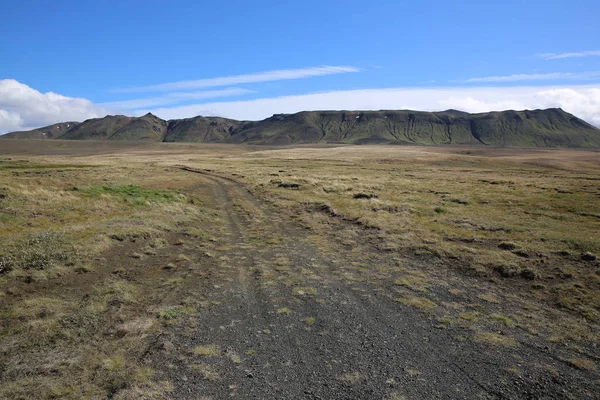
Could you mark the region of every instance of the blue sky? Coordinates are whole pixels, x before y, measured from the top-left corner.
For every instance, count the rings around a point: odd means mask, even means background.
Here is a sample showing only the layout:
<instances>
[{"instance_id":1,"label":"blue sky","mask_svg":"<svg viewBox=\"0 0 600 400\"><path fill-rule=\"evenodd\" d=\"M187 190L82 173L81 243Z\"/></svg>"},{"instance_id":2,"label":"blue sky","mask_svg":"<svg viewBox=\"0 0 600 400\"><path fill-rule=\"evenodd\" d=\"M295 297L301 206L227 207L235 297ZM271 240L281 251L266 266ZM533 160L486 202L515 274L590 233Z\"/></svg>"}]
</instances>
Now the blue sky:
<instances>
[{"instance_id":1,"label":"blue sky","mask_svg":"<svg viewBox=\"0 0 600 400\"><path fill-rule=\"evenodd\" d=\"M353 109L408 108L431 110L457 108L472 112L512 108L538 108L558 106L600 126L600 1L425 1L421 2L377 1L198 1L27 1L1 1L2 19L0 26L0 132L69 120L81 120L110 113L138 115L151 111L164 118L190 117L199 114L258 120L277 112L292 112L308 109Z\"/></svg>"}]
</instances>

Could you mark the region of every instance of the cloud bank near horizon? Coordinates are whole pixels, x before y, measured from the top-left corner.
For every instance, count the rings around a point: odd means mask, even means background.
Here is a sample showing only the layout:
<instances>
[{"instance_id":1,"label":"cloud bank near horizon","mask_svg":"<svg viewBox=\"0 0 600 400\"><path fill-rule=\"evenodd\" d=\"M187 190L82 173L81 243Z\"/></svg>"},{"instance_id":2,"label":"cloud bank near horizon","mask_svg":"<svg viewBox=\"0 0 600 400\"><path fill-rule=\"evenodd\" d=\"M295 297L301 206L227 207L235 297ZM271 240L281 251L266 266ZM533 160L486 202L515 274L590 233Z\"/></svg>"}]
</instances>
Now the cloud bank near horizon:
<instances>
[{"instance_id":1,"label":"cloud bank near horizon","mask_svg":"<svg viewBox=\"0 0 600 400\"><path fill-rule=\"evenodd\" d=\"M600 128L600 85L572 85L493 87L386 88L378 89L344 90L248 100L225 101L157 108L151 103L134 112L115 109L115 103L108 108L101 104L95 104L87 99L69 97L51 92L43 93L13 79L2 79L0 83L0 133L18 130L25 130L67 121L82 121L89 118L95 118L118 112L130 115L142 115L149 111L164 119L186 118L198 115L219 116L243 120L259 120L278 113L292 113L307 110L355 110L410 109L429 111L439 111L451 108L469 112L499 111L509 109L517 110L559 107ZM195 96L201 98L217 95L199 92Z\"/></svg>"},{"instance_id":2,"label":"cloud bank near horizon","mask_svg":"<svg viewBox=\"0 0 600 400\"><path fill-rule=\"evenodd\" d=\"M90 118L102 117L109 113L107 109L97 105L86 99L69 97L52 92L42 93L28 86L13 79L0 79L0 133L11 131L32 129L60 122L73 121L80 121Z\"/></svg>"},{"instance_id":3,"label":"cloud bank near horizon","mask_svg":"<svg viewBox=\"0 0 600 400\"><path fill-rule=\"evenodd\" d=\"M397 88L350 90L266 98L244 101L218 102L189 105L167 108L157 108L140 111L139 115L150 112L164 119L178 119L197 115L218 116L242 120L260 120L279 113L292 113L308 110L359 110L410 109L428 111L438 111L453 109L474 113L492 111L555 108L561 108L600 128L600 86L587 86L556 86L538 87L534 86L514 87L451 87L429 88Z\"/></svg>"}]
</instances>

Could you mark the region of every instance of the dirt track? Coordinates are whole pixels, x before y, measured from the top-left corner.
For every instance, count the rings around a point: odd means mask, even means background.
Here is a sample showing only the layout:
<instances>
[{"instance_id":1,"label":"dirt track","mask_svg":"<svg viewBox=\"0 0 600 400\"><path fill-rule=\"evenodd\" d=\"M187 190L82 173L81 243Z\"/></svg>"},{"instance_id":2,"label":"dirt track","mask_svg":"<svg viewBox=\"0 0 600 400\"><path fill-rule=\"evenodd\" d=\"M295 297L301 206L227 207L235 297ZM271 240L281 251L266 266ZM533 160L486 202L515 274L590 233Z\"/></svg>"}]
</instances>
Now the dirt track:
<instances>
[{"instance_id":1,"label":"dirt track","mask_svg":"<svg viewBox=\"0 0 600 400\"><path fill-rule=\"evenodd\" d=\"M572 368L561 354L551 351L544 345L521 340L512 348L472 340L471 332L460 326L442 327L431 314L396 302L398 294L393 285L394 267L400 263L414 270L427 270L429 260L399 259L374 248L369 233L359 229L363 238L357 248L350 249L336 237L336 231L358 229L350 224L338 226L326 239L315 241L308 230L269 204L252 196L242 185L211 173L197 171L198 180L211 186L215 203L226 218L221 237L215 238L217 254L212 255L214 273L205 276L194 293L208 305L190 320L175 326L158 340L155 348L147 353L160 378L169 378L174 384L173 398L215 398L400 399L451 398L529 399L536 398L593 398L599 389L587 372ZM452 301L446 288L432 288L437 299ZM438 267L439 279L459 285L456 278ZM205 356L193 353L196 346L202 346ZM361 278L366 269L372 270L368 278ZM510 372L517 365L521 373Z\"/></svg>"}]
</instances>

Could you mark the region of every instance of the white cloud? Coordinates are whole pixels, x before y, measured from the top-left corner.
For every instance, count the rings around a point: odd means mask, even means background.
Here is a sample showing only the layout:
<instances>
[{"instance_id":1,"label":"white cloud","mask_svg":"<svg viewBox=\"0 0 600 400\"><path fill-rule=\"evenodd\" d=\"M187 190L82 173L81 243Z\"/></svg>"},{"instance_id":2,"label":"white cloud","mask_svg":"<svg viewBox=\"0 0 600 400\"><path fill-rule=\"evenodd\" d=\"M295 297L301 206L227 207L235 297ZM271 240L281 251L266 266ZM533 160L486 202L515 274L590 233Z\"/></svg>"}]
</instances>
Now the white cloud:
<instances>
[{"instance_id":1,"label":"white cloud","mask_svg":"<svg viewBox=\"0 0 600 400\"><path fill-rule=\"evenodd\" d=\"M81 121L88 118L100 117L106 115L107 110L94 104L88 99L67 97L52 92L42 93L13 79L2 79L0 83L0 132L29 129L66 121Z\"/></svg>"},{"instance_id":2,"label":"white cloud","mask_svg":"<svg viewBox=\"0 0 600 400\"><path fill-rule=\"evenodd\" d=\"M199 115L213 115L244 120L259 120L277 113L293 113L305 110L368 110L391 109L410 109L436 111L452 108L470 112L483 112L495 110L518 109L516 110L559 107L600 127L600 86L576 85L569 87L550 86L546 87L527 86L517 87L475 87L415 88L395 88L339 91L259 99L246 101L216 102L175 107L144 110L140 114L150 111L162 118L169 119L181 118Z\"/></svg>"},{"instance_id":3,"label":"white cloud","mask_svg":"<svg viewBox=\"0 0 600 400\"><path fill-rule=\"evenodd\" d=\"M537 54L536 56L543 59L550 60L570 58L576 58L594 56L600 56L600 50L595 51L586 51L576 52L554 53L545 53Z\"/></svg>"},{"instance_id":4,"label":"white cloud","mask_svg":"<svg viewBox=\"0 0 600 400\"><path fill-rule=\"evenodd\" d=\"M4 131L12 131L21 129L23 125L23 122L19 114L13 112L9 110L0 109L0 133Z\"/></svg>"},{"instance_id":5,"label":"white cloud","mask_svg":"<svg viewBox=\"0 0 600 400\"><path fill-rule=\"evenodd\" d=\"M528 81L551 80L576 80L587 79L600 78L600 71L590 71L592 72L572 73L565 73L561 72L541 74L517 74L501 76L493 76L474 78L470 78L462 82L473 83L488 83L509 82Z\"/></svg>"},{"instance_id":6,"label":"white cloud","mask_svg":"<svg viewBox=\"0 0 600 400\"><path fill-rule=\"evenodd\" d=\"M226 88L228 89L209 91L185 92L172 92L161 96L129 100L101 103L98 105L111 109L118 109L133 110L143 108L168 105L193 100L203 100L212 98L243 95L253 93L255 93L255 91L239 88Z\"/></svg>"},{"instance_id":7,"label":"white cloud","mask_svg":"<svg viewBox=\"0 0 600 400\"><path fill-rule=\"evenodd\" d=\"M595 88L589 88L580 90L569 88L555 88L539 91L536 96L541 100L546 107L560 107L570 112L599 127L600 127L600 87Z\"/></svg>"},{"instance_id":8,"label":"white cloud","mask_svg":"<svg viewBox=\"0 0 600 400\"><path fill-rule=\"evenodd\" d=\"M320 66L316 67L297 69L278 70L232 76L205 79L173 82L147 86L116 89L115 92L131 93L136 92L151 92L195 89L252 83L275 81L297 79L336 74L355 72L360 72L358 68L347 66Z\"/></svg>"}]
</instances>

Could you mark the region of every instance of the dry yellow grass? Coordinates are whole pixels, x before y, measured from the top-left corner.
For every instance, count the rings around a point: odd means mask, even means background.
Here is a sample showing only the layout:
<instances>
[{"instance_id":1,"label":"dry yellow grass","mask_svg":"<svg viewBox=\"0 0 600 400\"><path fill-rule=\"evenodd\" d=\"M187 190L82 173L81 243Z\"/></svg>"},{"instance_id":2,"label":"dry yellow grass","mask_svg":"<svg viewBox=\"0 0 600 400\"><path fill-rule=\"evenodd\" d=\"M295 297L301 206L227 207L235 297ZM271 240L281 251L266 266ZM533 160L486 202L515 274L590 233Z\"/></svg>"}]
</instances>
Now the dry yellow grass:
<instances>
[{"instance_id":1,"label":"dry yellow grass","mask_svg":"<svg viewBox=\"0 0 600 400\"><path fill-rule=\"evenodd\" d=\"M569 361L571 365L575 367L576 368L591 371L597 371L596 366L594 362L589 360L583 359L574 359Z\"/></svg>"},{"instance_id":2,"label":"dry yellow grass","mask_svg":"<svg viewBox=\"0 0 600 400\"><path fill-rule=\"evenodd\" d=\"M140 273L140 266L134 266L159 252L170 251L174 260L179 252L170 249L165 236L177 234L207 234L197 230L203 219L217 217L194 204L203 193L195 190L193 199L184 194L194 182L177 170L94 157L85 161L70 161L66 167L61 157L32 157L7 160L0 158L0 292L2 296L0 311L5 327L2 340L12 345L3 352L2 363L8 362L12 367L5 369L0 389L0 398L105 398L109 392L119 399L145 398L162 399L173 388L169 382L155 380L153 371L140 363L140 357L149 345L149 339L163 328L149 312L164 295L174 292L173 285L161 286L161 280L152 277L130 280L127 275ZM126 254L139 254L138 258L122 258L119 246L135 247L137 242L141 245ZM174 274L171 280L181 286L184 281L177 273L168 272ZM166 194L168 202L152 196Z\"/></svg>"},{"instance_id":3,"label":"dry yellow grass","mask_svg":"<svg viewBox=\"0 0 600 400\"><path fill-rule=\"evenodd\" d=\"M503 335L495 333L487 332L480 332L475 334L474 338L476 341L491 345L509 347L514 347L518 346L518 342L513 338Z\"/></svg>"},{"instance_id":4,"label":"dry yellow grass","mask_svg":"<svg viewBox=\"0 0 600 400\"><path fill-rule=\"evenodd\" d=\"M415 307L425 311L430 311L437 307L436 303L424 297L414 296L409 296L396 299L398 302L404 305Z\"/></svg>"},{"instance_id":5,"label":"dry yellow grass","mask_svg":"<svg viewBox=\"0 0 600 400\"><path fill-rule=\"evenodd\" d=\"M388 283L401 303L433 313L443 307L446 323L460 319L466 301L480 301L496 313L462 315L470 323L484 322L510 330L516 321L529 333L537 330L561 344L598 339L600 279L594 274L593 263L581 260L582 253L600 254L600 194L597 183L600 178L600 156L594 151L365 146L268 148L195 144L141 144L109 143L101 149L86 142L6 142L0 151L0 315L6 323L8 348L0 396L4 398L103 397L121 387L114 398L166 398L172 385L158 380L139 360L147 345L149 333L156 333L171 323L185 321L196 310L175 302L159 304L161 296L176 296L188 281L182 277L188 263L190 237L205 240L217 236L224 217L214 203L209 180L180 170L179 165L210 170L238 181L310 229L315 243L334 233L330 226L353 226L336 233L349 252L365 240L364 227L376 233L380 252L433 259L430 270L380 269L378 265L335 265L343 281ZM445 291L457 305L408 294L451 285L432 272L441 265L475 277L495 280L496 293L477 292L476 283ZM289 257L280 255L264 273L272 285L282 275L297 301L312 301L318 290L291 271ZM167 253L175 268L160 272L170 276L127 279L127 274L145 269L147 260ZM488 344L513 347L519 344L511 336L476 332L474 339ZM131 266L108 265L102 260L121 246L131 246L127 253ZM264 238L256 231L257 245L278 246L281 238ZM43 283L55 279L72 290L49 290ZM207 259L219 261L217 245L202 250ZM245 212L252 211L243 195L237 194L236 207ZM57 233L31 251L23 251L48 232ZM573 367L593 370L594 363L574 358ZM199 345L198 354L209 357L221 351ZM133 197L118 191L131 185L140 188ZM81 188L111 188L92 195ZM514 250L499 249L499 243L514 243ZM204 369L205 379L214 379L216 371ZM168 193L170 201L156 201L155 196ZM278 186L282 183L297 184L297 190ZM348 382L362 379L349 373ZM42 293L29 290L39 283ZM56 386L57 372L65 379ZM168 235L180 235L170 243Z\"/></svg>"},{"instance_id":6,"label":"dry yellow grass","mask_svg":"<svg viewBox=\"0 0 600 400\"><path fill-rule=\"evenodd\" d=\"M206 357L214 357L219 355L220 353L218 346L214 345L199 345L201 346L197 346L191 351L196 355Z\"/></svg>"}]
</instances>

